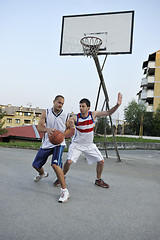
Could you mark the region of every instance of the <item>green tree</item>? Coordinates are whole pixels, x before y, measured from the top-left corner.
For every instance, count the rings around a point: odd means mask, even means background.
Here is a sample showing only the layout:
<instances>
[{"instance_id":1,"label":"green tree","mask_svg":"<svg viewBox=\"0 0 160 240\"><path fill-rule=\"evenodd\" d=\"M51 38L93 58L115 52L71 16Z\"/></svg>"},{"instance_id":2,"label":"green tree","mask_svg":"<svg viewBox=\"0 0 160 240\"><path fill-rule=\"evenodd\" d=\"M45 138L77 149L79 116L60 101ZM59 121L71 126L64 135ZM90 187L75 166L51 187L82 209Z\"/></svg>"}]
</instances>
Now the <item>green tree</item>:
<instances>
[{"instance_id":1,"label":"green tree","mask_svg":"<svg viewBox=\"0 0 160 240\"><path fill-rule=\"evenodd\" d=\"M152 129L154 136L160 136L160 103L156 111L153 115L153 129Z\"/></svg>"},{"instance_id":2,"label":"green tree","mask_svg":"<svg viewBox=\"0 0 160 240\"><path fill-rule=\"evenodd\" d=\"M153 112L146 112L144 113L143 124L143 135L154 136L153 131L154 122L153 121Z\"/></svg>"},{"instance_id":3,"label":"green tree","mask_svg":"<svg viewBox=\"0 0 160 240\"><path fill-rule=\"evenodd\" d=\"M99 118L96 124L97 124L96 127L96 133L100 134L104 134L105 127L106 125L106 134L111 134L111 127L110 127L108 119L104 117L100 117L102 118Z\"/></svg>"},{"instance_id":4,"label":"green tree","mask_svg":"<svg viewBox=\"0 0 160 240\"><path fill-rule=\"evenodd\" d=\"M6 114L4 111L3 113L1 107L0 109L0 135L4 134L2 133L7 133L8 131L6 129L2 128L5 122L4 120L3 122L3 119Z\"/></svg>"},{"instance_id":5,"label":"green tree","mask_svg":"<svg viewBox=\"0 0 160 240\"><path fill-rule=\"evenodd\" d=\"M146 107L143 105L138 104L135 100L131 100L133 101L129 102L128 106L124 108L124 117L127 123L127 129L128 131L129 129L128 134L133 134L137 135L139 134L140 126L141 116L143 112L143 115L146 111Z\"/></svg>"}]
</instances>

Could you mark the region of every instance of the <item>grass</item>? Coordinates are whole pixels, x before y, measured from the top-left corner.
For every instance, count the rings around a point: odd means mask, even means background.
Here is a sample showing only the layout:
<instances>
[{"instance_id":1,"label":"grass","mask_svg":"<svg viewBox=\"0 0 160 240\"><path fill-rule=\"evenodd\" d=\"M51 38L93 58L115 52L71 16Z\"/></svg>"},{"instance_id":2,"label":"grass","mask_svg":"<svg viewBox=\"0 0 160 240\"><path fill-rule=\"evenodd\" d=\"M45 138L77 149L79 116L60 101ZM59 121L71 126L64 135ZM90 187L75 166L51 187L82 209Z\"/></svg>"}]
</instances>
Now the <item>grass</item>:
<instances>
[{"instance_id":1,"label":"grass","mask_svg":"<svg viewBox=\"0 0 160 240\"><path fill-rule=\"evenodd\" d=\"M0 146L7 147L13 147L22 148L37 149L41 146L41 142L31 141L19 142L21 141L17 141L15 142L7 142L9 143L5 142L0 142Z\"/></svg>"},{"instance_id":2,"label":"grass","mask_svg":"<svg viewBox=\"0 0 160 240\"><path fill-rule=\"evenodd\" d=\"M11 142L7 143L4 142L0 142L0 146L7 147L23 148L34 149L39 149L40 145L41 147L41 142L31 141L27 141L23 142L19 141L20 142L16 141L15 142ZM139 138L127 137L123 137L117 136L116 138L116 142L143 142L156 143L160 143L160 140L148 139ZM102 142L104 141L104 137L102 136L95 136L94 141L95 142ZM113 142L113 137L106 137L106 141L109 142ZM64 150L67 151L67 149Z\"/></svg>"}]
</instances>

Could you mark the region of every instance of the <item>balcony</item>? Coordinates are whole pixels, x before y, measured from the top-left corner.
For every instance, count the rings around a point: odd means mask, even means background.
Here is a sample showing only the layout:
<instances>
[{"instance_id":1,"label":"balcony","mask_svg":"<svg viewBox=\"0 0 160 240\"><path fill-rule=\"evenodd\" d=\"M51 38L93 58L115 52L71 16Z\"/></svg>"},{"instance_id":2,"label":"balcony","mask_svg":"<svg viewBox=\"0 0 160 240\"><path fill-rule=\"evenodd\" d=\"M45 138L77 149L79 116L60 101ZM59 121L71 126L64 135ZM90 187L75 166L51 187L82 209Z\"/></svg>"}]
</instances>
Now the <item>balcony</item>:
<instances>
[{"instance_id":1,"label":"balcony","mask_svg":"<svg viewBox=\"0 0 160 240\"><path fill-rule=\"evenodd\" d=\"M148 107L147 105L146 111L149 112L153 112L153 105L149 105Z\"/></svg>"},{"instance_id":2,"label":"balcony","mask_svg":"<svg viewBox=\"0 0 160 240\"><path fill-rule=\"evenodd\" d=\"M141 85L141 87L146 87L144 86L150 85L150 86L154 84L155 80L155 77L153 76L149 76L145 78L142 78Z\"/></svg>"},{"instance_id":3,"label":"balcony","mask_svg":"<svg viewBox=\"0 0 160 240\"><path fill-rule=\"evenodd\" d=\"M154 90L142 90L141 97L142 100L144 100L148 98L154 98Z\"/></svg>"},{"instance_id":4,"label":"balcony","mask_svg":"<svg viewBox=\"0 0 160 240\"><path fill-rule=\"evenodd\" d=\"M147 98L154 98L154 90L147 90Z\"/></svg>"},{"instance_id":5,"label":"balcony","mask_svg":"<svg viewBox=\"0 0 160 240\"><path fill-rule=\"evenodd\" d=\"M141 94L141 100L143 100L147 99L147 91L143 90Z\"/></svg>"},{"instance_id":6,"label":"balcony","mask_svg":"<svg viewBox=\"0 0 160 240\"><path fill-rule=\"evenodd\" d=\"M149 61L148 64L148 68L155 68L155 61Z\"/></svg>"},{"instance_id":7,"label":"balcony","mask_svg":"<svg viewBox=\"0 0 160 240\"><path fill-rule=\"evenodd\" d=\"M147 104L146 103L146 101L141 99L138 99L138 104L143 105Z\"/></svg>"},{"instance_id":8,"label":"balcony","mask_svg":"<svg viewBox=\"0 0 160 240\"><path fill-rule=\"evenodd\" d=\"M147 78L143 78L141 82L141 87L147 86Z\"/></svg>"},{"instance_id":9,"label":"balcony","mask_svg":"<svg viewBox=\"0 0 160 240\"><path fill-rule=\"evenodd\" d=\"M156 75L155 74L155 68L148 68L146 73L148 77L149 76L151 75L152 76Z\"/></svg>"},{"instance_id":10,"label":"balcony","mask_svg":"<svg viewBox=\"0 0 160 240\"><path fill-rule=\"evenodd\" d=\"M148 76L147 80L148 84L152 84L153 83L154 85L155 77L153 76Z\"/></svg>"}]
</instances>

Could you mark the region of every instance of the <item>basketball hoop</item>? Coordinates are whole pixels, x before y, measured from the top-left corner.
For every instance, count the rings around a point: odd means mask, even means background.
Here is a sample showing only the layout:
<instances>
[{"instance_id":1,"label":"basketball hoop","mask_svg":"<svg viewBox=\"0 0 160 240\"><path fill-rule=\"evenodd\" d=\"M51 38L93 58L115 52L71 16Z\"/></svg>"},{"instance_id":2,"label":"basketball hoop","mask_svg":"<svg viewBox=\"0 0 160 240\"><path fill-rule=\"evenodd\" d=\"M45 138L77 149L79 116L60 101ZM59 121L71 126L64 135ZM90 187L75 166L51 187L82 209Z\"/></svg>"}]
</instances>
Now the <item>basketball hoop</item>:
<instances>
[{"instance_id":1,"label":"basketball hoop","mask_svg":"<svg viewBox=\"0 0 160 240\"><path fill-rule=\"evenodd\" d=\"M84 55L92 57L93 56L97 56L99 49L102 43L102 40L100 38L96 37L89 36L87 37L83 37L80 41L80 42L82 45L84 53Z\"/></svg>"}]
</instances>

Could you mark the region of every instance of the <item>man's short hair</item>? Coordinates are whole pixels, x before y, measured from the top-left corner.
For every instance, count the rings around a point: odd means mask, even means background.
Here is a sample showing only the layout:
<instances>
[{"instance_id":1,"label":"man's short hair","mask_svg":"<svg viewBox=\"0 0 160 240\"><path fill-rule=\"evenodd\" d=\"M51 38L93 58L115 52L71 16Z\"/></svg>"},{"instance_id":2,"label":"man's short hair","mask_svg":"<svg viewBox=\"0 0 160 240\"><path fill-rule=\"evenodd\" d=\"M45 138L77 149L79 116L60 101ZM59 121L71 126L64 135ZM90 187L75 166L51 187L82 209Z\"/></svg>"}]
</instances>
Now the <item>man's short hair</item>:
<instances>
[{"instance_id":1,"label":"man's short hair","mask_svg":"<svg viewBox=\"0 0 160 240\"><path fill-rule=\"evenodd\" d=\"M54 100L55 101L59 98L63 98L63 99L65 98L61 95L57 95Z\"/></svg>"},{"instance_id":2,"label":"man's short hair","mask_svg":"<svg viewBox=\"0 0 160 240\"><path fill-rule=\"evenodd\" d=\"M91 105L89 100L85 98L81 99L79 103L86 103L87 107L91 107L89 106Z\"/></svg>"}]
</instances>

